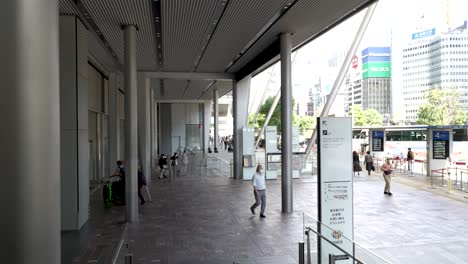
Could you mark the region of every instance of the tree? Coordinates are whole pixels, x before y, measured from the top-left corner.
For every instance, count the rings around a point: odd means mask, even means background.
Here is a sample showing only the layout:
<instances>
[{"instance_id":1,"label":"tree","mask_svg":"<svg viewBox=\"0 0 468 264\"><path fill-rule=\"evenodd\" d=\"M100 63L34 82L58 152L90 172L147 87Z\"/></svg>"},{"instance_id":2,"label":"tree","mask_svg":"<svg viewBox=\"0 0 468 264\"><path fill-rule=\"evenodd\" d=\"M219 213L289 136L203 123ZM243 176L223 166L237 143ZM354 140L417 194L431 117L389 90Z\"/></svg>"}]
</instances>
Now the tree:
<instances>
[{"instance_id":1,"label":"tree","mask_svg":"<svg viewBox=\"0 0 468 264\"><path fill-rule=\"evenodd\" d=\"M257 118L257 123L260 128L264 125L266 117L267 116L274 101L275 97L271 96L265 100L264 104L260 107L259 114L263 114L265 118L264 117L262 121L261 119ZM268 125L271 126L277 126L277 131L281 133L281 102L278 102L278 103L271 117ZM294 99L291 104L292 106L291 110L293 110L294 104ZM293 115L293 119L294 121L294 117Z\"/></svg>"},{"instance_id":2,"label":"tree","mask_svg":"<svg viewBox=\"0 0 468 264\"><path fill-rule=\"evenodd\" d=\"M302 116L300 117L299 118L299 126L300 134L303 135L309 131L310 131L315 128L316 122L316 118L311 116Z\"/></svg>"},{"instance_id":3,"label":"tree","mask_svg":"<svg viewBox=\"0 0 468 264\"><path fill-rule=\"evenodd\" d=\"M362 110L362 109L361 105L352 105L349 112L350 114L353 118L353 125L356 126L367 126L378 125L382 125L382 121L383 117L382 116L378 111L374 109L370 109Z\"/></svg>"},{"instance_id":4,"label":"tree","mask_svg":"<svg viewBox=\"0 0 468 264\"><path fill-rule=\"evenodd\" d=\"M349 115L353 117L353 125L356 126L364 126L364 114L361 105L353 105L350 107L349 114Z\"/></svg>"},{"instance_id":5,"label":"tree","mask_svg":"<svg viewBox=\"0 0 468 264\"><path fill-rule=\"evenodd\" d=\"M464 125L466 122L466 113L462 109L459 102L460 94L457 92L446 89L441 89L436 87L426 93L425 97L427 102L419 107L418 114L417 123L427 125Z\"/></svg>"}]
</instances>

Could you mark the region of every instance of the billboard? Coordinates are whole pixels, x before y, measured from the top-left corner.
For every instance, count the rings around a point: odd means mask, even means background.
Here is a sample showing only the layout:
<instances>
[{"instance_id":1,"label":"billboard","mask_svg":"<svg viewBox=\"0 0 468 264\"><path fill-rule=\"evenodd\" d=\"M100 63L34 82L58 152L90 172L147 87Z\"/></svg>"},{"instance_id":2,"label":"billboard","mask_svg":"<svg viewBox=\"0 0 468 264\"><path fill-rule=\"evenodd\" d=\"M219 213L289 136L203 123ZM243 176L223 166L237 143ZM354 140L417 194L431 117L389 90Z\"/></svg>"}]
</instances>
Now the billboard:
<instances>
[{"instance_id":1,"label":"billboard","mask_svg":"<svg viewBox=\"0 0 468 264\"><path fill-rule=\"evenodd\" d=\"M372 78L390 78L391 74L391 63L389 62L367 62L369 63L364 63L362 66L362 77L363 79Z\"/></svg>"},{"instance_id":2,"label":"billboard","mask_svg":"<svg viewBox=\"0 0 468 264\"><path fill-rule=\"evenodd\" d=\"M390 47L369 47L365 49L361 52L362 57L368 56L372 57L371 56L375 57L376 56L385 56L387 57L391 55L391 52Z\"/></svg>"},{"instance_id":3,"label":"billboard","mask_svg":"<svg viewBox=\"0 0 468 264\"><path fill-rule=\"evenodd\" d=\"M431 36L435 35L436 31L435 33L435 28L431 28L433 29L430 29L415 33L412 34L412 40L413 40L417 39Z\"/></svg>"}]
</instances>

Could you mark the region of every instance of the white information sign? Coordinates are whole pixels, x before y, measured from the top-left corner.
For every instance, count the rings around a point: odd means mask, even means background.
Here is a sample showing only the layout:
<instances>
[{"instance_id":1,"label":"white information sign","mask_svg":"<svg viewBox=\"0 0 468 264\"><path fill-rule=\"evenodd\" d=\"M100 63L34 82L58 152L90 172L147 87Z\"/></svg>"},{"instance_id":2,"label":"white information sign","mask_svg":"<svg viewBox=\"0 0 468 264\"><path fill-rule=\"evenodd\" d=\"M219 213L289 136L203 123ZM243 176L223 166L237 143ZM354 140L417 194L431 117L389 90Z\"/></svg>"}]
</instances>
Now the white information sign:
<instances>
[{"instance_id":1,"label":"white information sign","mask_svg":"<svg viewBox=\"0 0 468 264\"><path fill-rule=\"evenodd\" d=\"M275 153L279 153L277 142L277 126L267 126L265 130L265 137L264 135L265 141L265 167L266 179L276 179L278 174L278 168L281 169L281 165L280 160L277 160L278 158L280 159L281 157L280 155L276 156L272 156L267 154Z\"/></svg>"},{"instance_id":2,"label":"white information sign","mask_svg":"<svg viewBox=\"0 0 468 264\"><path fill-rule=\"evenodd\" d=\"M318 170L319 184L318 188L319 198L319 221L328 227L321 228L322 235L347 252L353 254L353 244L349 239L353 240L353 194L352 149L352 119L343 117L322 117L318 119L318 157L319 165ZM323 239L319 242L319 263L329 263L329 254L340 255L345 254ZM336 260L340 264L353 264L351 257L350 259ZM334 232L329 229L330 227Z\"/></svg>"}]
</instances>

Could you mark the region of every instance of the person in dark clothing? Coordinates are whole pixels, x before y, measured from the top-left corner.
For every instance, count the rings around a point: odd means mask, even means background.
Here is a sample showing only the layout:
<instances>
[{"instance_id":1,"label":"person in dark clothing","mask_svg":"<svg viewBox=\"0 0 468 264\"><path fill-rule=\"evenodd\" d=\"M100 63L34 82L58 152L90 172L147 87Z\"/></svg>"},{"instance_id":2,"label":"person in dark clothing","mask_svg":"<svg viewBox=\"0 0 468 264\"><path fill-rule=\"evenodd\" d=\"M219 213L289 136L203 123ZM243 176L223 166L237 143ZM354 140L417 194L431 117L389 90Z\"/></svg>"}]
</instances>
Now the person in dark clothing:
<instances>
[{"instance_id":1,"label":"person in dark clothing","mask_svg":"<svg viewBox=\"0 0 468 264\"><path fill-rule=\"evenodd\" d=\"M159 179L167 178L166 173L167 175L167 167L168 163L167 160L167 156L164 154L162 154L158 162L158 165L160 169L160 174Z\"/></svg>"},{"instance_id":2,"label":"person in dark clothing","mask_svg":"<svg viewBox=\"0 0 468 264\"><path fill-rule=\"evenodd\" d=\"M114 175L120 177L120 180L115 183L116 186L114 194L115 194L115 200L118 205L125 205L125 185L126 171L124 166L123 161L120 160L116 162L118 167Z\"/></svg>"},{"instance_id":3,"label":"person in dark clothing","mask_svg":"<svg viewBox=\"0 0 468 264\"><path fill-rule=\"evenodd\" d=\"M373 163L373 158L371 154L370 155L370 151L367 151L367 153L364 159L364 163L366 167L367 172L368 170L368 175L371 175L371 171L374 169L375 170Z\"/></svg>"},{"instance_id":4,"label":"person in dark clothing","mask_svg":"<svg viewBox=\"0 0 468 264\"><path fill-rule=\"evenodd\" d=\"M138 196L140 200L140 204L143 205L145 202L144 198L141 192L141 189L142 187L147 185L145 176L144 175L141 169L139 169L138 172Z\"/></svg>"},{"instance_id":5,"label":"person in dark clothing","mask_svg":"<svg viewBox=\"0 0 468 264\"><path fill-rule=\"evenodd\" d=\"M353 151L353 173L358 172L358 176L359 176L359 172L362 171L362 167L360 165L359 156L357 152L355 151Z\"/></svg>"}]
</instances>

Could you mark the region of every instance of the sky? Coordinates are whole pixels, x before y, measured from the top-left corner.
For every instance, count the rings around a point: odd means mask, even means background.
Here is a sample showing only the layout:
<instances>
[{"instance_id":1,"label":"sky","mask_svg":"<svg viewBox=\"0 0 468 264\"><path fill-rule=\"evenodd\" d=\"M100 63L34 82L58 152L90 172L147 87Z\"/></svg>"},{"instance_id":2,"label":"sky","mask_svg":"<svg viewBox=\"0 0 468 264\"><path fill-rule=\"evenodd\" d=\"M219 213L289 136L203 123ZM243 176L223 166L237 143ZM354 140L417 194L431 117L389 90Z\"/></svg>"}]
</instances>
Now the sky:
<instances>
[{"instance_id":1,"label":"sky","mask_svg":"<svg viewBox=\"0 0 468 264\"><path fill-rule=\"evenodd\" d=\"M447 28L447 14L450 14L449 18L452 28L462 25L464 21L468 19L468 0L380 0L359 47L357 52L360 52L363 48L371 46L389 46L397 41L408 42L412 34L421 30L434 27L438 30ZM366 10L365 9L312 42L306 45L292 55L293 63L292 67L293 93L296 102L302 100L307 101L309 88L314 85L320 76L333 82L339 70L330 71L326 69L329 61L337 53L344 57L358 29ZM252 78L252 86L249 105L249 112L256 111L264 90L268 86L267 96L273 96L278 91L280 84L280 65L278 63ZM451 12L446 12L449 4Z\"/></svg>"}]
</instances>

